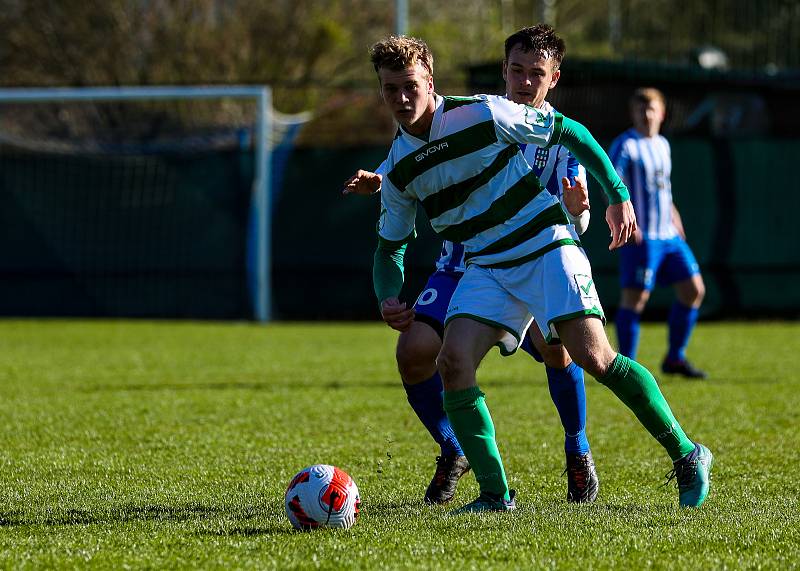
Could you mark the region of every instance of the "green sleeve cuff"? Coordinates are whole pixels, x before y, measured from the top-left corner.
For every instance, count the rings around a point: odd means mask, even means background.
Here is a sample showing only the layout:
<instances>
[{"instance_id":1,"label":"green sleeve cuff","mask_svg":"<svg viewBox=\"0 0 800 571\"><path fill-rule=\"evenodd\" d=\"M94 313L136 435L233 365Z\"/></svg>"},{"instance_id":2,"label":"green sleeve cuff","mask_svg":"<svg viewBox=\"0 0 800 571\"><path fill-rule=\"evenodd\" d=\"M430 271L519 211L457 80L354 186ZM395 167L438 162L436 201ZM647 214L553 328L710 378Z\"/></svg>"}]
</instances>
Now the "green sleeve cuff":
<instances>
[{"instance_id":1,"label":"green sleeve cuff","mask_svg":"<svg viewBox=\"0 0 800 571\"><path fill-rule=\"evenodd\" d=\"M373 266L373 280L374 290L379 303L390 297L398 297L404 281L404 268L403 261L408 242L414 237L413 231L405 240L394 242L380 238L374 255Z\"/></svg>"},{"instance_id":2,"label":"green sleeve cuff","mask_svg":"<svg viewBox=\"0 0 800 571\"><path fill-rule=\"evenodd\" d=\"M581 123L562 116L560 135L558 142L567 148L595 179L599 182L608 198L610 204L617 204L630 200L629 192L607 155L591 134Z\"/></svg>"},{"instance_id":3,"label":"green sleeve cuff","mask_svg":"<svg viewBox=\"0 0 800 571\"><path fill-rule=\"evenodd\" d=\"M563 129L563 123L564 117L562 113L554 112L554 129L547 147L548 148L559 144L562 135Z\"/></svg>"}]
</instances>

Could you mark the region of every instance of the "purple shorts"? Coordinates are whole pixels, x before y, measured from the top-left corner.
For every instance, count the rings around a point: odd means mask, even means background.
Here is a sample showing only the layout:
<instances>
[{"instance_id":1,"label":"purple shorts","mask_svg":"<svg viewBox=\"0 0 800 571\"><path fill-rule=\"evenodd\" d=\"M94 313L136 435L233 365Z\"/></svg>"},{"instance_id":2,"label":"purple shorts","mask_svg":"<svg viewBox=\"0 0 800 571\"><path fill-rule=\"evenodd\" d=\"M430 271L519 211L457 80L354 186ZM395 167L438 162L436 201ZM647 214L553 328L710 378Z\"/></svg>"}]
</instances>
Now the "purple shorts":
<instances>
[{"instance_id":1,"label":"purple shorts","mask_svg":"<svg viewBox=\"0 0 800 571\"><path fill-rule=\"evenodd\" d=\"M423 291L419 295L414 305L415 311L415 320L425 323L433 328L441 338L443 335L445 318L450 300L463 274L458 272L437 271L430 276Z\"/></svg>"}]
</instances>

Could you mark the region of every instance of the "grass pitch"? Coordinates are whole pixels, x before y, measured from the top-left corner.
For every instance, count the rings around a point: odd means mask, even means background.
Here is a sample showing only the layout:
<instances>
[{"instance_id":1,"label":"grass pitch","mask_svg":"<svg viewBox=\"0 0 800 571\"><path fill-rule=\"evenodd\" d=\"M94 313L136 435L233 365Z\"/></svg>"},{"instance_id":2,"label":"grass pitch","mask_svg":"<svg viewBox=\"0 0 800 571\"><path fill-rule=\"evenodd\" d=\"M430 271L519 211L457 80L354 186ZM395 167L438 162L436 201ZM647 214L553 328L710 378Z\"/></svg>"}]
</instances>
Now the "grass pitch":
<instances>
[{"instance_id":1,"label":"grass pitch","mask_svg":"<svg viewBox=\"0 0 800 571\"><path fill-rule=\"evenodd\" d=\"M800 562L800 520L796 487L800 428L799 323L699 324L689 353L712 377L706 382L658 376L664 393L690 436L709 446L715 455L712 491L700 510L679 510L676 489L659 487L671 465L666 455L608 390L587 377L589 413L588 433L601 481L600 499L592 506L568 506L563 468L563 437L542 367L523 354L505 359L492 352L478 374L494 418L511 485L518 490L518 510L512 514L451 517L447 508L422 506L421 497L434 469L435 446L406 404L393 361L395 333L380 324L282 324L272 325L142 322L0 321L0 566L7 568L118 568L401 569L792 568ZM350 531L293 532L284 514L283 492L293 473L312 463L334 463L352 474L364 502L359 522ZM655 371L665 346L663 325L644 327L640 360ZM473 499L478 490L470 473L461 484L453 508Z\"/></svg>"}]
</instances>

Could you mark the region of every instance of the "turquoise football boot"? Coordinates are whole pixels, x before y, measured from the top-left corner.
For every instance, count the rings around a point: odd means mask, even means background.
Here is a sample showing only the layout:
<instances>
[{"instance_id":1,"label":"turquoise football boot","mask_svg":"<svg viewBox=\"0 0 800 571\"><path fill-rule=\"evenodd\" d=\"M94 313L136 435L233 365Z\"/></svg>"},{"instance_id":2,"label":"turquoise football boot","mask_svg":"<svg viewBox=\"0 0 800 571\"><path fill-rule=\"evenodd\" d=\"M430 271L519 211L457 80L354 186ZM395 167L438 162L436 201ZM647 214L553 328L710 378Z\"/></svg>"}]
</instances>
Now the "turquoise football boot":
<instances>
[{"instance_id":1,"label":"turquoise football boot","mask_svg":"<svg viewBox=\"0 0 800 571\"><path fill-rule=\"evenodd\" d=\"M681 507L700 507L707 497L710 486L710 474L713 462L713 456L710 450L704 446L696 443L694 451L686 456L674 462L674 469L666 475L667 479L666 485L675 478L679 494L679 503Z\"/></svg>"}]
</instances>

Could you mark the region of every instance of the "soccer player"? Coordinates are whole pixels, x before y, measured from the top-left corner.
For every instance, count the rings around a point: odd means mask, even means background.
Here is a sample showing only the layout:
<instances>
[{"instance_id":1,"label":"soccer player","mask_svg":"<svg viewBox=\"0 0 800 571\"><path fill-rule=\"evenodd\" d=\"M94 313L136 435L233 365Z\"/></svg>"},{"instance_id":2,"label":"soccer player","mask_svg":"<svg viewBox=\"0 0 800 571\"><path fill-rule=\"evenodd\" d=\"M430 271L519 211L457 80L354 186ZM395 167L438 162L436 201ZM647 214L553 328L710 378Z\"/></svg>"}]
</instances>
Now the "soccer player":
<instances>
[{"instance_id":1,"label":"soccer player","mask_svg":"<svg viewBox=\"0 0 800 571\"><path fill-rule=\"evenodd\" d=\"M390 309L386 316L390 325L401 331L396 352L398 366L409 403L441 449L435 474L425 493L427 503L444 503L453 499L458 479L470 468L443 410L442 383L434 361L440 350L446 310L453 292L465 269L463 245L445 241L434 271L411 311L402 305ZM537 328L530 328L521 346L538 361L545 363L550 393L559 414L565 434L566 473L568 477L567 500L576 503L594 501L600 488L586 433L586 406L583 370L572 362L562 345L548 345ZM566 46L550 26L540 25L520 30L506 39L503 69L507 98L549 111L550 106L545 100L548 90L555 86L560 76L560 66ZM586 229L589 217L585 172L568 150L558 144L548 149L522 144L523 155L547 190L561 200L579 235ZM378 191L381 177L367 171L360 171L345 183L345 191L358 192L358 181L371 181L375 184L364 184L362 193Z\"/></svg>"},{"instance_id":2,"label":"soccer player","mask_svg":"<svg viewBox=\"0 0 800 571\"><path fill-rule=\"evenodd\" d=\"M403 253L414 232L417 205L424 207L433 228L445 239L464 245L467 268L448 306L442 348L436 360L443 381L445 412L480 486L480 497L455 512L509 511L515 508L514 492L509 489L495 437L494 425L475 377L478 364L494 344L506 354L515 351L533 316L546 341L560 339L574 361L608 387L631 409L650 434L666 449L673 462L681 506L701 506L708 492L712 456L708 449L690 440L676 420L651 374L641 365L613 351L603 331L603 314L591 275L591 267L557 198L544 190L520 150L519 143L548 147L561 142L597 178L610 201L605 215L612 234L611 249L624 245L637 226L626 188L601 148L582 125L558 113L515 103L501 96L443 97L434 92L432 55L424 41L406 37L390 37L372 46L370 57L379 79L382 98L400 126L385 163L385 175L381 183L381 213L378 224L379 244L374 257L373 282L384 317L387 309L401 305L397 297L403 284Z\"/></svg>"},{"instance_id":3,"label":"soccer player","mask_svg":"<svg viewBox=\"0 0 800 571\"><path fill-rule=\"evenodd\" d=\"M694 367L686 358L685 351L705 293L705 286L695 258L685 239L685 234L678 211L672 200L671 185L671 156L669 143L659 132L665 117L665 99L661 92L653 88L641 88L634 93L629 103L633 126L614 140L609 151L613 164L632 194L631 198L639 225L632 242L620 249L621 291L620 307L615 318L620 353L635 360L638 345L640 317L655 285L673 285L676 296L668 318L668 351L662 363L662 371L692 378L706 378L706 373Z\"/></svg>"}]
</instances>

